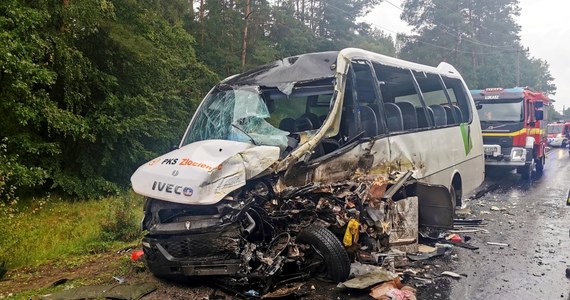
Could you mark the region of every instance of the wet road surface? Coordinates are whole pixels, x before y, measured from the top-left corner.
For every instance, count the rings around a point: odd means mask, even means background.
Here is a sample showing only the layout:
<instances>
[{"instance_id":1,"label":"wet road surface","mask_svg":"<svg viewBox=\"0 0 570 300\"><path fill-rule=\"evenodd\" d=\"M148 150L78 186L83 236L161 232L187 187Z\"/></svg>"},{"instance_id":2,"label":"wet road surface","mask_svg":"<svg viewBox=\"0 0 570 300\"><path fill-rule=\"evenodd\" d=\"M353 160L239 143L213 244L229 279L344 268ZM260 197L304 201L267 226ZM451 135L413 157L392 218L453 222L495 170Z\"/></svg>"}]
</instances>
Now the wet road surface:
<instances>
[{"instance_id":1,"label":"wet road surface","mask_svg":"<svg viewBox=\"0 0 570 300\"><path fill-rule=\"evenodd\" d=\"M469 250L456 247L453 252L457 255L449 267L454 272L468 276L460 279L451 279L449 288L440 292L441 297L424 297L427 299L569 299L570 280L565 277L565 270L570 261L570 207L566 206L566 199L570 185L570 158L567 149L555 148L549 152L543 175L529 183L522 180L515 174L490 171L484 184L489 191L480 198L471 200L466 204L473 214L469 218L482 218L486 220L488 233L467 234L472 238L471 244L479 246L480 250ZM510 244L506 247L487 245L487 241ZM490 210L495 205L500 211Z\"/></svg>"}]
</instances>

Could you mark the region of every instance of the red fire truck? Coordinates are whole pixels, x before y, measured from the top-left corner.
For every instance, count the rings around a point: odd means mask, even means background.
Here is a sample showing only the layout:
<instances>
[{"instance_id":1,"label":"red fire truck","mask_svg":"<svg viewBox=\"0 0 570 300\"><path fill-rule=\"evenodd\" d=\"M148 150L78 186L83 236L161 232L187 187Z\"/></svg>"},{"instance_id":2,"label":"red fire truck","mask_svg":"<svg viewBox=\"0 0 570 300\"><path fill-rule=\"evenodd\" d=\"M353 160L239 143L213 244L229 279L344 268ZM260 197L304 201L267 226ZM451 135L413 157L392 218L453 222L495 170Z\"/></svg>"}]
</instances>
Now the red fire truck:
<instances>
[{"instance_id":1,"label":"red fire truck","mask_svg":"<svg viewBox=\"0 0 570 300\"><path fill-rule=\"evenodd\" d=\"M518 173L522 175L523 179L531 179L533 172L541 173L545 163L545 148L547 144L546 125L546 107L551 104L550 99L545 95L528 87L517 87L513 88L489 88L481 90L470 90L477 107L481 125L484 147L485 162L486 166L516 169Z\"/></svg>"},{"instance_id":2,"label":"red fire truck","mask_svg":"<svg viewBox=\"0 0 570 300\"><path fill-rule=\"evenodd\" d=\"M552 123L548 124L547 128L548 140L548 145L555 147L560 147L565 148L568 143L568 137L570 134L570 121L558 121L560 122Z\"/></svg>"}]
</instances>

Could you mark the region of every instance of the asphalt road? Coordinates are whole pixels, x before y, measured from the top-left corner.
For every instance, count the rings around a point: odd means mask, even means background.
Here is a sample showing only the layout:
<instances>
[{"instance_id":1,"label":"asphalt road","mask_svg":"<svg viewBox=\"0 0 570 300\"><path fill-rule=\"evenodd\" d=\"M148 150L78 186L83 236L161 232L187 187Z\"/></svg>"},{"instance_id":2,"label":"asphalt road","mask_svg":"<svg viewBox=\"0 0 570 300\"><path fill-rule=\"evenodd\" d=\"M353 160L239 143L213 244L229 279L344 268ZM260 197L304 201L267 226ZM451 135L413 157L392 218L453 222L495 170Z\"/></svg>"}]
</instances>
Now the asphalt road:
<instances>
[{"instance_id":1,"label":"asphalt road","mask_svg":"<svg viewBox=\"0 0 570 300\"><path fill-rule=\"evenodd\" d=\"M456 255L449 267L454 272L467 275L460 279L450 279L451 284L439 293L438 297L423 297L428 299L570 299L570 280L565 277L565 271L570 262L570 207L565 205L570 185L570 158L567 149L555 148L549 152L543 175L535 177L530 183L522 180L518 175L511 173L502 173L495 170L488 170L484 187L488 192L479 198L471 200L466 204L472 213L471 218L481 218L486 219L488 233L471 234L471 244L479 246L480 250L454 249ZM506 248L486 244L489 242L496 242L510 244ZM501 211L492 210L493 205Z\"/></svg>"}]
</instances>

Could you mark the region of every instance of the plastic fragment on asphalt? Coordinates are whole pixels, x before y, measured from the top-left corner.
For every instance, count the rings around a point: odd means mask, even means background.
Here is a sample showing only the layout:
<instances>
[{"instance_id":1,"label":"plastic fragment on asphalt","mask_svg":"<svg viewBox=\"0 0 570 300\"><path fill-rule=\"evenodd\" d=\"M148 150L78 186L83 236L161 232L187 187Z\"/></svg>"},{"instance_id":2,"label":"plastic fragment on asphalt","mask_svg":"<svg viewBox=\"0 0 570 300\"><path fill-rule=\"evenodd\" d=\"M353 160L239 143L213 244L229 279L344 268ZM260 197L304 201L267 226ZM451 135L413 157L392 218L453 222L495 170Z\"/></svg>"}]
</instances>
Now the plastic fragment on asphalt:
<instances>
[{"instance_id":1,"label":"plastic fragment on asphalt","mask_svg":"<svg viewBox=\"0 0 570 300\"><path fill-rule=\"evenodd\" d=\"M505 243L491 242L487 242L487 245L491 245L498 246L507 247L510 245Z\"/></svg>"},{"instance_id":2,"label":"plastic fragment on asphalt","mask_svg":"<svg viewBox=\"0 0 570 300\"><path fill-rule=\"evenodd\" d=\"M385 270L382 267L374 265L368 264L364 264L357 261L357 262L352 263L350 269L350 275L356 276L355 277L364 275L372 272Z\"/></svg>"},{"instance_id":3,"label":"plastic fragment on asphalt","mask_svg":"<svg viewBox=\"0 0 570 300\"><path fill-rule=\"evenodd\" d=\"M418 252L423 253L430 253L435 251L436 249L436 248L426 245L422 244L419 244L418 247Z\"/></svg>"},{"instance_id":4,"label":"plastic fragment on asphalt","mask_svg":"<svg viewBox=\"0 0 570 300\"><path fill-rule=\"evenodd\" d=\"M444 239L454 242L462 242L462 237L455 233L449 235Z\"/></svg>"},{"instance_id":5,"label":"plastic fragment on asphalt","mask_svg":"<svg viewBox=\"0 0 570 300\"><path fill-rule=\"evenodd\" d=\"M247 296L257 297L259 296L259 292L256 291L252 289L253 290L246 291L244 294Z\"/></svg>"},{"instance_id":6,"label":"plastic fragment on asphalt","mask_svg":"<svg viewBox=\"0 0 570 300\"><path fill-rule=\"evenodd\" d=\"M337 286L339 288L347 288L364 289L369 287L375 284L392 280L399 277L398 275L389 271L385 270L377 270L372 272L359 276L344 282L339 283Z\"/></svg>"},{"instance_id":7,"label":"plastic fragment on asphalt","mask_svg":"<svg viewBox=\"0 0 570 300\"><path fill-rule=\"evenodd\" d=\"M448 276L454 278L461 278L461 275L458 274L454 272L449 271L445 271L440 274L443 276Z\"/></svg>"},{"instance_id":8,"label":"plastic fragment on asphalt","mask_svg":"<svg viewBox=\"0 0 570 300\"><path fill-rule=\"evenodd\" d=\"M450 254L453 248L453 246L448 244L442 244L436 243L435 246L436 246L436 250L432 252L426 253L408 253L407 255L408 259L412 260L413 261L424 260L437 256L446 255Z\"/></svg>"}]
</instances>

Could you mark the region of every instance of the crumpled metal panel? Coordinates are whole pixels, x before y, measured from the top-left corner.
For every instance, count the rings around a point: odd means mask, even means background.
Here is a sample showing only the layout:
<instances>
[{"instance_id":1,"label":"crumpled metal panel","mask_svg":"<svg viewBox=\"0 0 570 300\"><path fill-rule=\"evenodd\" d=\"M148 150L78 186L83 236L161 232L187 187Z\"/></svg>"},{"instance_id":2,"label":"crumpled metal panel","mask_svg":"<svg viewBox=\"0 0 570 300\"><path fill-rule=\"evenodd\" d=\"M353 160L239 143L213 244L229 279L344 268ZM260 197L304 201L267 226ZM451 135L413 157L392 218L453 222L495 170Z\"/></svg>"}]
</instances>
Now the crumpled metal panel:
<instances>
[{"instance_id":1,"label":"crumpled metal panel","mask_svg":"<svg viewBox=\"0 0 570 300\"><path fill-rule=\"evenodd\" d=\"M329 51L331 52L311 53L287 58L264 65L247 72L226 79L221 83L231 85L256 85L272 87L276 87L285 94L290 94L295 83L326 78L333 78L335 75L335 69L330 67L336 63L338 51Z\"/></svg>"},{"instance_id":2,"label":"crumpled metal panel","mask_svg":"<svg viewBox=\"0 0 570 300\"><path fill-rule=\"evenodd\" d=\"M138 169L131 178L133 189L137 193L151 198L185 204L199 204L204 205L216 203L231 192L240 187L244 186L246 181L266 170L279 159L279 148L271 146L255 146L251 144L224 140L208 140L193 143L171 152L149 162Z\"/></svg>"},{"instance_id":3,"label":"crumpled metal panel","mask_svg":"<svg viewBox=\"0 0 570 300\"><path fill-rule=\"evenodd\" d=\"M419 203L419 224L423 226L449 229L453 228L454 207L449 191L445 186L439 185L430 185L423 183L417 183L417 193L422 195L421 201Z\"/></svg>"}]
</instances>

